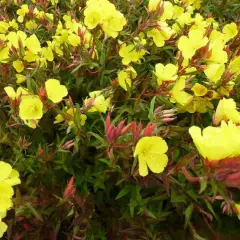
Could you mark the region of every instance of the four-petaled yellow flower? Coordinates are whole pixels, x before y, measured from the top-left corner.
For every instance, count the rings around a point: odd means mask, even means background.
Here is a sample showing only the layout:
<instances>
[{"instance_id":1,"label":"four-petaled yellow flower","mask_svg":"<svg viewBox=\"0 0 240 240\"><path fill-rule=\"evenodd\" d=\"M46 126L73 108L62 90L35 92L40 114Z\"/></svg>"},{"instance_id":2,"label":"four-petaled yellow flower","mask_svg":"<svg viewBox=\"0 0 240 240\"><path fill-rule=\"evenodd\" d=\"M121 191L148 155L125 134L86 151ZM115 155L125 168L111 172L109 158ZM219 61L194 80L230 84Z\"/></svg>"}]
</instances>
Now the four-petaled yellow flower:
<instances>
[{"instance_id":1,"label":"four-petaled yellow flower","mask_svg":"<svg viewBox=\"0 0 240 240\"><path fill-rule=\"evenodd\" d=\"M236 157L240 155L240 126L236 126L235 124L230 121L227 123L222 121L220 127L214 127L210 126L206 128L202 132L200 128L195 126L190 127L189 132L199 152L203 157L205 159L209 161L218 161L227 158L231 158Z\"/></svg>"},{"instance_id":2,"label":"four-petaled yellow flower","mask_svg":"<svg viewBox=\"0 0 240 240\"><path fill-rule=\"evenodd\" d=\"M229 99L223 98L223 99L219 101L216 111L215 115L214 116L214 122L217 126L222 120L226 121L230 120L235 123L240 123L240 114L237 110L236 108L236 104L233 99Z\"/></svg>"},{"instance_id":3,"label":"four-petaled yellow flower","mask_svg":"<svg viewBox=\"0 0 240 240\"><path fill-rule=\"evenodd\" d=\"M197 95L198 97L206 95L208 91L208 89L204 86L201 84L197 83L190 89L193 91L196 97Z\"/></svg>"},{"instance_id":4,"label":"four-petaled yellow flower","mask_svg":"<svg viewBox=\"0 0 240 240\"><path fill-rule=\"evenodd\" d=\"M126 91L127 91L127 86L130 87L131 87L132 83L132 79L135 79L137 75L137 74L134 68L133 67L129 67L125 70L121 70L118 74L118 82L121 87Z\"/></svg>"},{"instance_id":5,"label":"four-petaled yellow flower","mask_svg":"<svg viewBox=\"0 0 240 240\"><path fill-rule=\"evenodd\" d=\"M139 140L136 146L134 153L134 157L138 156L139 166L139 175L144 176L148 175L148 166L152 172L156 173L160 173L164 171L164 169L167 165L168 161L168 157L165 153L167 152L168 148L166 141L164 140L160 137L156 136L151 136L153 137L144 137Z\"/></svg>"},{"instance_id":6,"label":"four-petaled yellow flower","mask_svg":"<svg viewBox=\"0 0 240 240\"><path fill-rule=\"evenodd\" d=\"M178 47L181 52L182 50L183 57L189 59L190 59L193 57L197 50L206 45L208 41L208 38L204 36L204 31L200 29L198 30L191 30L188 35L190 36L186 37L188 36L184 36L180 37L178 44Z\"/></svg>"},{"instance_id":7,"label":"four-petaled yellow flower","mask_svg":"<svg viewBox=\"0 0 240 240\"><path fill-rule=\"evenodd\" d=\"M155 65L155 74L157 77L157 81L159 85L161 85L163 81L175 81L178 77L177 73L178 71L178 67L170 63L165 66L163 64L159 63Z\"/></svg>"},{"instance_id":8,"label":"four-petaled yellow flower","mask_svg":"<svg viewBox=\"0 0 240 240\"><path fill-rule=\"evenodd\" d=\"M172 102L176 102L181 105L184 106L188 105L193 99L193 96L190 94L184 91L185 85L185 77L182 76L175 84L172 89L171 92L171 100Z\"/></svg>"},{"instance_id":9,"label":"four-petaled yellow flower","mask_svg":"<svg viewBox=\"0 0 240 240\"><path fill-rule=\"evenodd\" d=\"M37 119L41 119L43 115L43 104L39 97L35 95L28 95L30 96L25 96L21 101L19 107L19 115L22 120L28 120Z\"/></svg>"},{"instance_id":10,"label":"four-petaled yellow flower","mask_svg":"<svg viewBox=\"0 0 240 240\"><path fill-rule=\"evenodd\" d=\"M6 224L2 222L2 220L6 215L6 211L10 209L11 208L13 204L11 199L14 194L13 187L21 182L19 178L19 174L16 170L12 169L11 165L2 161L0 161L0 238L2 237L4 233L7 229L7 225Z\"/></svg>"},{"instance_id":11,"label":"four-petaled yellow flower","mask_svg":"<svg viewBox=\"0 0 240 240\"><path fill-rule=\"evenodd\" d=\"M67 89L64 85L60 85L60 82L58 80L54 79L49 79L45 82L45 86L48 98L54 103L58 103L58 102L62 101L62 99L68 95L68 93Z\"/></svg>"}]
</instances>

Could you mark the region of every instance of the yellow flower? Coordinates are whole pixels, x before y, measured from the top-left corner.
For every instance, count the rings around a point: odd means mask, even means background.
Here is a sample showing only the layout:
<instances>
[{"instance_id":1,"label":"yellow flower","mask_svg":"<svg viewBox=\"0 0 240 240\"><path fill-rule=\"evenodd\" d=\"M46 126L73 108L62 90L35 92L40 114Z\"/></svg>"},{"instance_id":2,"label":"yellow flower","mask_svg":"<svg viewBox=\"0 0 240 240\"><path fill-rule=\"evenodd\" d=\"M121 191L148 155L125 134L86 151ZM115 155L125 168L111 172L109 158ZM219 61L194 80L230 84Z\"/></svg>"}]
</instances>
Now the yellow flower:
<instances>
[{"instance_id":1,"label":"yellow flower","mask_svg":"<svg viewBox=\"0 0 240 240\"><path fill-rule=\"evenodd\" d=\"M25 53L24 60L26 60L28 62L34 62L38 60L39 60L39 56L36 54L30 51L26 51Z\"/></svg>"},{"instance_id":2,"label":"yellow flower","mask_svg":"<svg viewBox=\"0 0 240 240\"><path fill-rule=\"evenodd\" d=\"M70 44L75 47L81 44L79 43L81 42L80 39L81 38L77 35L73 33L68 36L68 40L69 44Z\"/></svg>"},{"instance_id":3,"label":"yellow flower","mask_svg":"<svg viewBox=\"0 0 240 240\"><path fill-rule=\"evenodd\" d=\"M132 79L135 79L137 75L137 74L134 68L132 67L130 67L125 70L120 71L118 74L118 81L120 86L126 91L127 91L127 86L130 87L131 87L132 83Z\"/></svg>"},{"instance_id":4,"label":"yellow flower","mask_svg":"<svg viewBox=\"0 0 240 240\"><path fill-rule=\"evenodd\" d=\"M29 20L31 21L27 21L25 24L26 28L31 31L37 29L38 26L34 20Z\"/></svg>"},{"instance_id":5,"label":"yellow flower","mask_svg":"<svg viewBox=\"0 0 240 240\"><path fill-rule=\"evenodd\" d=\"M230 120L227 125L223 120L220 127L210 127L205 128L202 133L200 127L192 126L189 130L190 135L193 139L194 143L198 150L201 155L206 159L210 161L217 161L222 159L235 157L240 155L240 127L235 125Z\"/></svg>"},{"instance_id":6,"label":"yellow flower","mask_svg":"<svg viewBox=\"0 0 240 240\"><path fill-rule=\"evenodd\" d=\"M148 166L152 172L156 173L160 173L164 171L164 169L167 165L168 161L168 157L165 153L167 152L168 148L167 143L161 137L153 136L151 137L144 137L139 140L136 146L134 153L134 157L138 156L139 166L139 174L142 176L147 176L148 174Z\"/></svg>"},{"instance_id":7,"label":"yellow flower","mask_svg":"<svg viewBox=\"0 0 240 240\"><path fill-rule=\"evenodd\" d=\"M9 57L9 47L4 47L6 48L2 48L0 51L0 62L3 63L7 63L9 60L8 61Z\"/></svg>"},{"instance_id":8,"label":"yellow flower","mask_svg":"<svg viewBox=\"0 0 240 240\"><path fill-rule=\"evenodd\" d=\"M119 55L123 58L122 61L122 62L124 65L128 65L131 62L139 62L141 58L142 58L145 53L145 50L143 49L137 50L135 45L133 44L126 45L124 42L121 47L119 51Z\"/></svg>"},{"instance_id":9,"label":"yellow flower","mask_svg":"<svg viewBox=\"0 0 240 240\"><path fill-rule=\"evenodd\" d=\"M97 25L101 23L102 19L102 17L101 12L99 8L95 7L96 8L86 8L84 12L84 16L85 16L84 21L85 25L89 28L87 29L94 29Z\"/></svg>"},{"instance_id":10,"label":"yellow flower","mask_svg":"<svg viewBox=\"0 0 240 240\"><path fill-rule=\"evenodd\" d=\"M22 23L24 19L25 15L29 13L29 9L27 4L23 4L20 9L17 10L17 15L19 15L18 18L18 22Z\"/></svg>"},{"instance_id":11,"label":"yellow flower","mask_svg":"<svg viewBox=\"0 0 240 240\"><path fill-rule=\"evenodd\" d=\"M22 99L20 104L19 107L19 115L22 120L28 120L41 119L43 115L43 104L37 95L31 95L30 96L26 96Z\"/></svg>"},{"instance_id":12,"label":"yellow flower","mask_svg":"<svg viewBox=\"0 0 240 240\"><path fill-rule=\"evenodd\" d=\"M193 57L197 50L206 45L208 41L208 37L204 37L204 31L202 30L191 30L189 33L189 37L185 36L180 37L178 44L178 47L181 52L182 50L183 57L189 59Z\"/></svg>"},{"instance_id":13,"label":"yellow flower","mask_svg":"<svg viewBox=\"0 0 240 240\"><path fill-rule=\"evenodd\" d=\"M229 68L230 72L233 73L240 74L240 56L235 57L231 62L230 61Z\"/></svg>"},{"instance_id":14,"label":"yellow flower","mask_svg":"<svg viewBox=\"0 0 240 240\"><path fill-rule=\"evenodd\" d=\"M221 78L225 70L225 66L224 64L214 63L210 63L212 64L208 64L206 69L204 71L205 74L210 81L217 83Z\"/></svg>"},{"instance_id":15,"label":"yellow flower","mask_svg":"<svg viewBox=\"0 0 240 240\"><path fill-rule=\"evenodd\" d=\"M39 53L41 50L41 46L39 41L35 34L32 35L26 39L25 44L26 46L29 50L30 51L35 54Z\"/></svg>"},{"instance_id":16,"label":"yellow flower","mask_svg":"<svg viewBox=\"0 0 240 240\"><path fill-rule=\"evenodd\" d=\"M170 63L165 66L163 64L159 63L155 65L155 74L157 77L157 81L159 85L161 85L163 81L175 81L178 77L177 73L178 71L178 67Z\"/></svg>"},{"instance_id":17,"label":"yellow flower","mask_svg":"<svg viewBox=\"0 0 240 240\"><path fill-rule=\"evenodd\" d=\"M240 204L236 204L235 202L234 207L237 209L238 213L237 215L239 220L240 220Z\"/></svg>"},{"instance_id":18,"label":"yellow flower","mask_svg":"<svg viewBox=\"0 0 240 240\"><path fill-rule=\"evenodd\" d=\"M50 79L45 82L45 86L48 97L52 102L57 103L61 101L62 101L63 98L68 95L68 93L67 89L64 85L60 85L60 82L58 80L54 79Z\"/></svg>"},{"instance_id":19,"label":"yellow flower","mask_svg":"<svg viewBox=\"0 0 240 240\"><path fill-rule=\"evenodd\" d=\"M4 233L7 229L7 225L1 221L6 215L6 211L10 208L11 208L13 204L11 199L14 193L13 189L12 187L18 184L20 184L19 174L16 170L12 169L11 165L2 161L0 161L0 238L2 237Z\"/></svg>"},{"instance_id":20,"label":"yellow flower","mask_svg":"<svg viewBox=\"0 0 240 240\"><path fill-rule=\"evenodd\" d=\"M7 210L11 207L12 207L12 203L11 199L14 193L12 186L16 185L20 183L19 174L16 170L12 169L11 165L2 161L0 161L0 212L3 212Z\"/></svg>"},{"instance_id":21,"label":"yellow flower","mask_svg":"<svg viewBox=\"0 0 240 240\"><path fill-rule=\"evenodd\" d=\"M194 92L195 96L203 96L207 94L208 90L206 87L198 83L197 83L190 89Z\"/></svg>"},{"instance_id":22,"label":"yellow flower","mask_svg":"<svg viewBox=\"0 0 240 240\"><path fill-rule=\"evenodd\" d=\"M180 107L180 112L188 111L190 113L198 112L201 113L206 113L210 107L210 109L212 109L214 108L213 104L206 98L200 97L194 97L192 101L187 105L183 108L181 109Z\"/></svg>"},{"instance_id":23,"label":"yellow flower","mask_svg":"<svg viewBox=\"0 0 240 240\"><path fill-rule=\"evenodd\" d=\"M9 25L7 22L1 21L0 22L0 33L1 33L5 34L8 30L10 26Z\"/></svg>"},{"instance_id":24,"label":"yellow flower","mask_svg":"<svg viewBox=\"0 0 240 240\"><path fill-rule=\"evenodd\" d=\"M90 102L92 105L92 107L87 111L90 112L101 112L106 113L108 107L110 103L110 98L105 99L103 95L101 95L101 91L96 91L89 93L89 94L91 98L84 101L85 105L88 105Z\"/></svg>"},{"instance_id":25,"label":"yellow flower","mask_svg":"<svg viewBox=\"0 0 240 240\"><path fill-rule=\"evenodd\" d=\"M238 32L238 28L236 24L237 23L233 23L233 22L229 24L227 24L225 25L222 31L224 35L224 39L226 43L227 42L232 39L236 36L237 36Z\"/></svg>"},{"instance_id":26,"label":"yellow flower","mask_svg":"<svg viewBox=\"0 0 240 240\"><path fill-rule=\"evenodd\" d=\"M31 128L35 129L37 127L39 120L35 119L30 119L32 120L24 120L24 123Z\"/></svg>"},{"instance_id":27,"label":"yellow flower","mask_svg":"<svg viewBox=\"0 0 240 240\"><path fill-rule=\"evenodd\" d=\"M184 91L185 85L185 77L180 77L180 78L175 84L171 91L171 100L172 102L176 102L183 106L185 106L189 104L193 99L193 96L190 94Z\"/></svg>"},{"instance_id":28,"label":"yellow flower","mask_svg":"<svg viewBox=\"0 0 240 240\"><path fill-rule=\"evenodd\" d=\"M22 83L26 81L26 76L25 76L21 74L15 74L16 80L17 78L16 83L18 84Z\"/></svg>"},{"instance_id":29,"label":"yellow flower","mask_svg":"<svg viewBox=\"0 0 240 240\"><path fill-rule=\"evenodd\" d=\"M18 32L10 32L7 36L8 42L8 46L11 47L13 46L18 49L19 47L19 40L24 48L25 45L25 41L27 37L27 36L24 32L20 31L16 31Z\"/></svg>"},{"instance_id":30,"label":"yellow flower","mask_svg":"<svg viewBox=\"0 0 240 240\"><path fill-rule=\"evenodd\" d=\"M18 88L16 92L15 91L13 88L8 86L9 87L5 87L4 90L10 99L14 100L18 98L21 94L22 97L29 94L27 90L21 87Z\"/></svg>"},{"instance_id":31,"label":"yellow flower","mask_svg":"<svg viewBox=\"0 0 240 240\"><path fill-rule=\"evenodd\" d=\"M160 29L155 28L148 31L147 34L147 35L149 38L152 37L154 42L158 48L164 46L166 40L169 40L173 32L172 31L170 27L168 27L167 23L163 22L159 22L159 25Z\"/></svg>"},{"instance_id":32,"label":"yellow flower","mask_svg":"<svg viewBox=\"0 0 240 240\"><path fill-rule=\"evenodd\" d=\"M7 229L7 225L3 222L0 220L0 238L2 238L4 233L5 233Z\"/></svg>"},{"instance_id":33,"label":"yellow flower","mask_svg":"<svg viewBox=\"0 0 240 240\"><path fill-rule=\"evenodd\" d=\"M148 6L148 10L151 11L155 11L159 5L160 8L161 7L161 3L162 5L161 0L149 0Z\"/></svg>"},{"instance_id":34,"label":"yellow flower","mask_svg":"<svg viewBox=\"0 0 240 240\"><path fill-rule=\"evenodd\" d=\"M227 99L223 98L223 99L219 101L216 111L215 115L214 116L214 121L217 126L222 120L226 121L230 120L235 123L240 123L240 114L236 109L236 104L233 99Z\"/></svg>"},{"instance_id":35,"label":"yellow flower","mask_svg":"<svg viewBox=\"0 0 240 240\"><path fill-rule=\"evenodd\" d=\"M22 61L18 60L17 60L13 62L13 66L18 73L20 73L24 70L24 66Z\"/></svg>"},{"instance_id":36,"label":"yellow flower","mask_svg":"<svg viewBox=\"0 0 240 240\"><path fill-rule=\"evenodd\" d=\"M112 36L110 37L116 38L118 34L123 28L123 27L126 23L126 19L124 17L120 12L116 11L115 11L112 13L113 14L107 17L109 18L103 19L102 26L103 31L105 32L107 36Z\"/></svg>"}]
</instances>

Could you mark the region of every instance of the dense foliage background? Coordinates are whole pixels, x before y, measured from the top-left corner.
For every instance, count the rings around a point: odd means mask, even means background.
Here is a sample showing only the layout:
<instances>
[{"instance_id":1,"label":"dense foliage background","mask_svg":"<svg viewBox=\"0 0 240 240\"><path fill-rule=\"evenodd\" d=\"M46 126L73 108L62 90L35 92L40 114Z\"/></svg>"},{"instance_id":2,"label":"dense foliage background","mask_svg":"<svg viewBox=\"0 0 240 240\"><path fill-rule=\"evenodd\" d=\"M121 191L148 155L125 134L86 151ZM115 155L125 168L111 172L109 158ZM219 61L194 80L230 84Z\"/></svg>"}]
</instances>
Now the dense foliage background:
<instances>
[{"instance_id":1,"label":"dense foliage background","mask_svg":"<svg viewBox=\"0 0 240 240\"><path fill-rule=\"evenodd\" d=\"M1 221L7 224L8 228L2 239L40 239L82 239L93 240L116 239L195 240L212 239L239 239L240 235L237 205L240 201L239 180L226 180L223 176L216 175L194 144L189 132L191 126L207 127L215 125L214 114L221 99L233 99L239 106L239 77L240 71L239 46L240 6L239 1L180 0L159 1L137 0L31 0L1 0L0 19L0 160L9 164L19 172L21 183L14 187L13 208L6 208L7 214ZM146 136L150 145L153 136L161 137L168 144L168 163L159 174L149 170L147 177L139 173L139 156L134 155L135 147ZM235 108L225 115L220 120L240 122ZM219 144L218 149L231 147L231 142L226 136L227 146ZM214 45L220 37L224 39L222 45ZM0 191L0 208L5 197ZM189 33L194 30L199 32L191 38ZM7 184L0 177L0 185ZM238 163L239 151L234 156ZM214 30L220 34L211 35ZM231 161L231 168L237 168Z\"/></svg>"}]
</instances>

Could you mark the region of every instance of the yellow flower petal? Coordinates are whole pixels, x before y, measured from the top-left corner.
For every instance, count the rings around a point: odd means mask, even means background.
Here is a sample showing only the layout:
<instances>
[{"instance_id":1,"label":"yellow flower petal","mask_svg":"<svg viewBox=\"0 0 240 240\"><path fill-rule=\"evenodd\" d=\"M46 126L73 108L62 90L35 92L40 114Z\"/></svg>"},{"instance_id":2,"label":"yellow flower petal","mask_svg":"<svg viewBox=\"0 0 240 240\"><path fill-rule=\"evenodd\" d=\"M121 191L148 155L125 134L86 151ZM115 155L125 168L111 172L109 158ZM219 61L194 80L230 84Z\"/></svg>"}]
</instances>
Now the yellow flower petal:
<instances>
[{"instance_id":1,"label":"yellow flower petal","mask_svg":"<svg viewBox=\"0 0 240 240\"><path fill-rule=\"evenodd\" d=\"M39 98L40 97L33 95L29 95L31 96L26 96L22 99L20 104L19 107L19 115L22 120L41 119L43 115L43 104Z\"/></svg>"},{"instance_id":2,"label":"yellow flower petal","mask_svg":"<svg viewBox=\"0 0 240 240\"><path fill-rule=\"evenodd\" d=\"M39 41L35 34L32 35L28 38L26 39L25 44L28 49L33 53L36 54L40 52L41 50L41 46Z\"/></svg>"},{"instance_id":3,"label":"yellow flower petal","mask_svg":"<svg viewBox=\"0 0 240 240\"><path fill-rule=\"evenodd\" d=\"M49 79L45 82L45 86L48 97L52 102L57 103L61 101L64 97L68 95L68 93L67 88L63 85L61 85L59 81L55 79Z\"/></svg>"},{"instance_id":4,"label":"yellow flower petal","mask_svg":"<svg viewBox=\"0 0 240 240\"><path fill-rule=\"evenodd\" d=\"M148 166L152 172L157 173L159 173L163 171L166 166L168 162L168 158L166 154L165 153L168 149L168 147L165 141L160 137L154 136L152 137L144 137L139 140L136 146L134 153L134 157L138 156L139 158L139 172L141 176L146 176L148 172L146 166Z\"/></svg>"},{"instance_id":5,"label":"yellow flower petal","mask_svg":"<svg viewBox=\"0 0 240 240\"><path fill-rule=\"evenodd\" d=\"M14 61L13 64L13 66L18 73L20 73L24 70L24 66L22 61L16 60L18 61Z\"/></svg>"}]
</instances>

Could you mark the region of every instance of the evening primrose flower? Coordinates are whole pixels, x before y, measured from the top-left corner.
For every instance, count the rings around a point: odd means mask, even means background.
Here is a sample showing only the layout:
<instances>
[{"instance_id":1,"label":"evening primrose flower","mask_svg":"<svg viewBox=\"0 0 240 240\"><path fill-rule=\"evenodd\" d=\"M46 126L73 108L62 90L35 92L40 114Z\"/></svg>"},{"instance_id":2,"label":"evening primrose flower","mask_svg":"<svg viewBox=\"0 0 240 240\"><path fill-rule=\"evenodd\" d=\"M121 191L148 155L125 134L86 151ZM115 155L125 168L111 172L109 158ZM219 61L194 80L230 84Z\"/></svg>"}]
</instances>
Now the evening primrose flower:
<instances>
[{"instance_id":1,"label":"evening primrose flower","mask_svg":"<svg viewBox=\"0 0 240 240\"><path fill-rule=\"evenodd\" d=\"M240 123L240 114L237 110L236 108L236 104L234 100L232 99L228 99L224 98L220 100L217 107L216 112L214 116L214 122L217 126L222 120L226 121L230 120L235 123Z\"/></svg>"},{"instance_id":2,"label":"evening primrose flower","mask_svg":"<svg viewBox=\"0 0 240 240\"><path fill-rule=\"evenodd\" d=\"M130 87L131 87L132 83L132 79L135 79L137 75L137 74L134 68L133 67L129 67L125 70L121 70L118 74L118 82L121 87L126 91L127 91L127 86Z\"/></svg>"},{"instance_id":3,"label":"evening primrose flower","mask_svg":"<svg viewBox=\"0 0 240 240\"><path fill-rule=\"evenodd\" d=\"M105 99L103 95L101 95L97 97L94 99L93 106L87 111L90 112L97 112L95 111L99 112L106 113L108 107L110 102L110 98Z\"/></svg>"},{"instance_id":4,"label":"evening primrose flower","mask_svg":"<svg viewBox=\"0 0 240 240\"><path fill-rule=\"evenodd\" d=\"M161 85L163 81L175 81L178 77L177 73L178 71L178 67L170 63L165 66L163 64L159 63L155 65L155 74L157 77L157 81L159 85Z\"/></svg>"},{"instance_id":5,"label":"evening primrose flower","mask_svg":"<svg viewBox=\"0 0 240 240\"><path fill-rule=\"evenodd\" d=\"M89 28L87 29L93 29L98 26L97 25L101 23L102 19L101 11L100 11L99 7L95 6L97 7L87 8L85 9L84 14L85 17L84 20L85 25Z\"/></svg>"},{"instance_id":6,"label":"evening primrose flower","mask_svg":"<svg viewBox=\"0 0 240 240\"><path fill-rule=\"evenodd\" d=\"M203 96L207 94L208 90L206 87L201 84L197 83L190 89L194 92L195 96Z\"/></svg>"},{"instance_id":7,"label":"evening primrose flower","mask_svg":"<svg viewBox=\"0 0 240 240\"><path fill-rule=\"evenodd\" d=\"M105 97L100 93L103 91L92 91L94 92L90 92L89 95L92 98L86 99L84 101L84 105L86 106L90 106L90 110L89 108L88 112L101 112L106 113L107 109L109 106L110 102L110 98L105 99Z\"/></svg>"},{"instance_id":8,"label":"evening primrose flower","mask_svg":"<svg viewBox=\"0 0 240 240\"><path fill-rule=\"evenodd\" d=\"M30 96L25 96L21 101L19 107L19 115L22 120L41 119L43 115L43 104L39 97L35 95L28 95Z\"/></svg>"},{"instance_id":9,"label":"evening primrose flower","mask_svg":"<svg viewBox=\"0 0 240 240\"><path fill-rule=\"evenodd\" d=\"M23 4L22 6L21 4L21 8L17 10L18 20L18 22L22 23L24 19L25 15L29 13L29 9L27 4Z\"/></svg>"},{"instance_id":10,"label":"evening primrose flower","mask_svg":"<svg viewBox=\"0 0 240 240\"><path fill-rule=\"evenodd\" d=\"M27 21L25 24L26 28L31 31L37 29L38 26L34 20L29 20L31 21Z\"/></svg>"},{"instance_id":11,"label":"evening primrose flower","mask_svg":"<svg viewBox=\"0 0 240 240\"><path fill-rule=\"evenodd\" d=\"M8 45L10 47L14 46L17 49L19 49L19 41L24 48L25 45L25 41L27 37L26 33L25 33L22 31L18 31L16 32L11 32L7 35Z\"/></svg>"},{"instance_id":12,"label":"evening primrose flower","mask_svg":"<svg viewBox=\"0 0 240 240\"><path fill-rule=\"evenodd\" d=\"M210 126L206 128L202 131L199 127L194 126L190 127L189 132L192 138L195 145L199 152L203 157L205 159L209 161L218 161L227 158L231 158L236 157L240 155L240 127L236 125L230 121L227 123L222 121L220 127L214 127Z\"/></svg>"},{"instance_id":13,"label":"evening primrose flower","mask_svg":"<svg viewBox=\"0 0 240 240\"><path fill-rule=\"evenodd\" d=\"M165 153L167 152L168 148L166 141L160 137L154 136L150 136L152 137L144 137L139 140L136 146L134 153L134 157L138 156L139 166L139 174L142 176L147 176L148 174L148 167L152 172L156 173L160 173L164 171L164 169L167 165L168 161L168 157Z\"/></svg>"},{"instance_id":14,"label":"evening primrose flower","mask_svg":"<svg viewBox=\"0 0 240 240\"><path fill-rule=\"evenodd\" d=\"M216 83L220 80L225 70L225 66L224 64L214 63L210 63L212 64L208 64L205 70L204 71L204 72L208 79L209 80Z\"/></svg>"},{"instance_id":15,"label":"evening primrose flower","mask_svg":"<svg viewBox=\"0 0 240 240\"><path fill-rule=\"evenodd\" d=\"M1 33L5 34L8 30L10 26L9 27L9 23L2 21L0 21L0 33Z\"/></svg>"},{"instance_id":16,"label":"evening primrose flower","mask_svg":"<svg viewBox=\"0 0 240 240\"><path fill-rule=\"evenodd\" d=\"M7 225L3 222L2 222L0 218L0 238L2 238L4 233L7 231Z\"/></svg>"},{"instance_id":17,"label":"evening primrose flower","mask_svg":"<svg viewBox=\"0 0 240 240\"><path fill-rule=\"evenodd\" d=\"M22 83L26 81L27 77L21 74L15 74L16 80L17 78L16 83L18 84Z\"/></svg>"},{"instance_id":18,"label":"evening primrose flower","mask_svg":"<svg viewBox=\"0 0 240 240\"><path fill-rule=\"evenodd\" d=\"M233 60L232 59L229 65L229 69L231 73L240 74L240 56L235 57Z\"/></svg>"},{"instance_id":19,"label":"evening primrose flower","mask_svg":"<svg viewBox=\"0 0 240 240\"><path fill-rule=\"evenodd\" d=\"M237 24L232 22L233 23L227 24L223 27L222 31L224 35L224 39L226 43L227 42L232 39L236 36L237 36L238 32L238 29Z\"/></svg>"},{"instance_id":20,"label":"evening primrose flower","mask_svg":"<svg viewBox=\"0 0 240 240\"><path fill-rule=\"evenodd\" d=\"M176 82L171 91L171 100L172 102L176 102L181 105L184 106L188 105L193 99L193 96L190 94L184 91L185 85L185 81L186 81L185 77L180 77L180 79Z\"/></svg>"},{"instance_id":21,"label":"evening primrose flower","mask_svg":"<svg viewBox=\"0 0 240 240\"><path fill-rule=\"evenodd\" d=\"M74 116L76 112L76 108L70 108L66 111L66 115L65 116L62 114L58 114L55 118L54 124L55 122L55 124L63 122L65 120L68 124L70 126L74 124ZM80 124L81 126L85 125L85 124L87 117L85 114L80 114Z\"/></svg>"},{"instance_id":22,"label":"evening primrose flower","mask_svg":"<svg viewBox=\"0 0 240 240\"><path fill-rule=\"evenodd\" d=\"M56 103L61 102L64 97L68 95L68 93L67 88L63 85L61 85L59 81L55 79L49 79L45 82L45 86L48 98L53 102Z\"/></svg>"},{"instance_id":23,"label":"evening primrose flower","mask_svg":"<svg viewBox=\"0 0 240 240\"><path fill-rule=\"evenodd\" d=\"M20 184L19 174L16 170L12 169L11 165L2 161L0 161L0 238L2 237L4 233L7 229L7 225L1 221L6 215L6 211L10 208L11 208L13 204L11 199L14 193L13 188L14 185Z\"/></svg>"},{"instance_id":24,"label":"evening primrose flower","mask_svg":"<svg viewBox=\"0 0 240 240\"><path fill-rule=\"evenodd\" d=\"M122 63L125 65L127 65L131 62L139 62L142 57L144 56L146 51L143 49L138 50L134 44L132 44L126 45L124 42L121 47L119 51L119 55L123 58L122 61Z\"/></svg>"},{"instance_id":25,"label":"evening primrose flower","mask_svg":"<svg viewBox=\"0 0 240 240\"><path fill-rule=\"evenodd\" d=\"M15 100L21 95L21 97L25 97L24 96L29 94L27 90L21 87L18 87L17 91L15 93L15 91L12 87L8 86L9 87L5 87L4 90L10 99Z\"/></svg>"},{"instance_id":26,"label":"evening primrose flower","mask_svg":"<svg viewBox=\"0 0 240 240\"><path fill-rule=\"evenodd\" d=\"M126 19L124 17L120 12L116 11L109 16L105 19L103 19L102 24L102 28L106 35L115 38L119 35L118 34L123 28L126 23Z\"/></svg>"},{"instance_id":27,"label":"evening primrose flower","mask_svg":"<svg viewBox=\"0 0 240 240\"><path fill-rule=\"evenodd\" d=\"M208 37L204 37L204 31L200 29L201 30L191 30L188 35L190 36L186 37L188 36L184 36L180 37L178 44L178 47L179 49L182 53L184 58L190 59L193 57L197 50L206 45L208 41Z\"/></svg>"},{"instance_id":28,"label":"evening primrose flower","mask_svg":"<svg viewBox=\"0 0 240 240\"><path fill-rule=\"evenodd\" d=\"M205 113L209 110L207 109L212 109L214 108L213 104L209 101L209 99L201 97L194 97L190 103L182 108L180 106L180 112L184 111L182 112L188 111L190 113L198 112L201 113Z\"/></svg>"},{"instance_id":29,"label":"evening primrose flower","mask_svg":"<svg viewBox=\"0 0 240 240\"><path fill-rule=\"evenodd\" d=\"M164 46L165 42L165 41L169 40L173 33L173 32L166 22L158 22L159 26L159 28L154 28L148 31L147 30L147 35L149 38L152 37L154 42L158 48Z\"/></svg>"},{"instance_id":30,"label":"evening primrose flower","mask_svg":"<svg viewBox=\"0 0 240 240\"><path fill-rule=\"evenodd\" d=\"M18 60L17 60L13 62L13 66L18 73L20 73L24 70L24 66L22 61Z\"/></svg>"},{"instance_id":31,"label":"evening primrose flower","mask_svg":"<svg viewBox=\"0 0 240 240\"><path fill-rule=\"evenodd\" d=\"M25 44L29 51L30 51L35 54L39 53L41 50L41 46L39 41L36 35L34 34L32 35L26 39Z\"/></svg>"}]
</instances>

